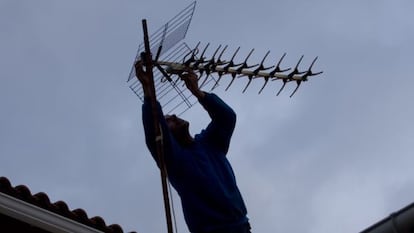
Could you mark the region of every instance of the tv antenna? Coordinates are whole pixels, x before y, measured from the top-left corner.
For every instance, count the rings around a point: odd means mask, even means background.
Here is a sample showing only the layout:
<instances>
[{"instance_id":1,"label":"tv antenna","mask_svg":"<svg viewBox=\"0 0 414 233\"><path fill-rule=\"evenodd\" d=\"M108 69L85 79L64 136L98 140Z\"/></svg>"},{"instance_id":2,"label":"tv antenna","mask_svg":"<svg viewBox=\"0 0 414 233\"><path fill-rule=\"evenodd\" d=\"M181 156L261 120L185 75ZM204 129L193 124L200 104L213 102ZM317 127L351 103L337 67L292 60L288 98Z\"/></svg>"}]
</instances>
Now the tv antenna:
<instances>
[{"instance_id":1,"label":"tv antenna","mask_svg":"<svg viewBox=\"0 0 414 233\"><path fill-rule=\"evenodd\" d=\"M185 42L179 43L185 38L195 10L196 1L194 1L159 29L149 36L146 19L142 19L142 25L144 37L144 41L138 46L138 50L127 81L131 90L138 96L140 100L144 102L144 95L140 83L136 77L134 64L140 60L144 61L145 70L151 75L152 87L156 96L151 99L152 107L156 106L156 101L160 103L165 113L177 112L179 116L192 107L197 101L178 76L189 69L199 74L200 88L208 88L212 91L220 85L223 76L231 76L225 89L227 91L236 79L247 79L247 83L243 89L243 93L247 90L253 80L260 80L264 81L258 92L260 94L270 81L282 81L282 86L275 92L278 96L284 89L287 83L296 82L296 87L290 95L291 98L297 91L303 82L308 81L310 77L318 75L324 72L313 72L312 69L318 57L314 58L310 65L304 71L299 68L304 57L303 54L293 68L282 68L281 64L287 53L284 53L272 66L265 66L265 61L270 52L269 50L258 64L247 62L255 49L251 49L241 62L235 62L236 57L240 51L240 47L234 50L229 60L222 58L229 45L219 45L213 49L211 55L206 55L211 43L203 45L199 41L195 47L188 46ZM167 172L162 151L162 141L154 139L156 143L156 152L159 159L164 202L168 233L173 233L167 181ZM156 108L153 108L154 127L156 138L162 138L157 118L158 114Z\"/></svg>"},{"instance_id":2,"label":"tv antenna","mask_svg":"<svg viewBox=\"0 0 414 233\"><path fill-rule=\"evenodd\" d=\"M252 64L247 61L253 53L255 49L252 49L245 55L241 61L236 62L236 56L239 55L240 47L236 48L228 59L223 59L224 54L230 50L228 45L219 45L214 48L208 43L202 45L199 41L195 47L190 47L186 42L178 43L185 38L194 13L196 2L194 1L149 37L150 48L149 51L155 56L152 61L154 68L154 83L157 94L157 99L161 104L165 112L169 114L173 112L180 115L193 106L197 101L184 86L178 75L190 68L199 74L200 86L207 90L215 90L223 81L222 76L230 76L230 79L225 86L226 91L230 88L235 80L247 80L246 84L242 90L242 93L246 92L252 81L264 82L258 92L259 95L270 82L281 80L281 86L276 87L275 94L277 95L281 94L287 84L294 81L296 88L288 95L291 97L295 94L303 82L308 81L310 77L318 75L324 72L314 72L312 69L318 57L314 58L309 66L301 69L301 67L304 56L302 55L294 67L290 67L282 68L282 63L287 54L282 54L279 59L270 66L265 66L266 59L271 51L267 51L260 63ZM143 92L139 82L135 77L135 70L133 65L127 81L131 90L143 101ZM145 51L144 41L139 46L134 63L141 58L141 53Z\"/></svg>"}]
</instances>

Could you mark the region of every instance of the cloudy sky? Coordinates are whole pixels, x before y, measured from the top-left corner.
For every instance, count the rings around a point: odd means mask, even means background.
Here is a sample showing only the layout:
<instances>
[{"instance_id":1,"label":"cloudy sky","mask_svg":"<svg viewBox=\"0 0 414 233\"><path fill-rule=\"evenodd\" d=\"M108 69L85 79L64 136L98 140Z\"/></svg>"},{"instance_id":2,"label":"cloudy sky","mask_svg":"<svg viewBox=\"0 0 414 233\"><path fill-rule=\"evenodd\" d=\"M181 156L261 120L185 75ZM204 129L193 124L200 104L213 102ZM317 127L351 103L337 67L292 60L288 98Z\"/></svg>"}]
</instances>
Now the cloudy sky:
<instances>
[{"instance_id":1,"label":"cloudy sky","mask_svg":"<svg viewBox=\"0 0 414 233\"><path fill-rule=\"evenodd\" d=\"M245 83L242 79L226 93L219 87L216 92L238 113L238 122L228 156L236 173L239 186L246 202L254 232L307 232L311 233L332 232L342 233L359 232L414 201L414 176L412 172L414 139L414 111L412 107L414 80L412 73L414 30L414 2L409 0L287 1L198 1L195 14L185 41L193 47L198 41L209 42L213 45L227 44L234 49L240 46L243 55L254 47L258 62L270 48L269 64L286 52L285 68L294 66L300 56L305 54L302 69L316 56L320 56L314 68L325 72L303 85L292 99L288 97L295 86L291 83L280 96L275 96L282 83L273 82L258 96L261 80L255 81L245 94L240 93ZM147 18L150 30L156 29L192 2L185 0L173 1L163 0L141 1L124 0L120 1L94 0L85 1L19 0L0 0L0 176L7 176L14 185L25 184L35 193L42 191L47 193L52 201L65 200L71 209L84 208L90 216L102 216L107 224L118 223L127 231L137 231L143 233L166 232L159 173L144 144L140 101L130 90L126 81L138 45L142 40L141 19ZM191 121L191 132L196 133L208 123L208 118L197 106L182 115ZM178 232L188 232L183 219L179 201L174 193Z\"/></svg>"}]
</instances>

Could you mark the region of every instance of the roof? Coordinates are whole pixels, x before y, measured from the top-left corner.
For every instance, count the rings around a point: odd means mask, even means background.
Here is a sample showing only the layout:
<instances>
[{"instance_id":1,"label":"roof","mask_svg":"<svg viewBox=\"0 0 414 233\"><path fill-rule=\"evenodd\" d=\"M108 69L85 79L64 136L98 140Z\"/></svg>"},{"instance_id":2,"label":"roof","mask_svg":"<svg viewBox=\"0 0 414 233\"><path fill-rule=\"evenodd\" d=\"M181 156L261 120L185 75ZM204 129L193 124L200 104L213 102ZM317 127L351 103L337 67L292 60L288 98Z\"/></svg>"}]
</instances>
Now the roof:
<instances>
[{"instance_id":1,"label":"roof","mask_svg":"<svg viewBox=\"0 0 414 233\"><path fill-rule=\"evenodd\" d=\"M359 233L409 233L414 232L414 203L412 203L398 211L391 214L387 217L378 222L366 229Z\"/></svg>"},{"instance_id":2,"label":"roof","mask_svg":"<svg viewBox=\"0 0 414 233\"><path fill-rule=\"evenodd\" d=\"M24 185L18 185L13 187L10 182L6 177L0 177L0 198L5 199L7 198L13 202L25 205L37 212L44 212L48 215L64 221L65 222L73 223L78 226L94 230L97 232L114 233L123 233L123 230L120 225L116 224L107 225L102 217L97 216L89 218L85 210L79 208L72 210L70 210L67 204L63 201L59 201L51 203L47 194L43 192L32 194L28 187ZM16 220L15 216L6 215L0 207L0 217L5 218L10 222L10 220ZM18 222L26 222L19 219L17 219ZM36 230L32 232L41 232L43 231ZM33 228L32 224L29 223L30 227ZM8 207L3 209L12 208L14 207Z\"/></svg>"}]
</instances>

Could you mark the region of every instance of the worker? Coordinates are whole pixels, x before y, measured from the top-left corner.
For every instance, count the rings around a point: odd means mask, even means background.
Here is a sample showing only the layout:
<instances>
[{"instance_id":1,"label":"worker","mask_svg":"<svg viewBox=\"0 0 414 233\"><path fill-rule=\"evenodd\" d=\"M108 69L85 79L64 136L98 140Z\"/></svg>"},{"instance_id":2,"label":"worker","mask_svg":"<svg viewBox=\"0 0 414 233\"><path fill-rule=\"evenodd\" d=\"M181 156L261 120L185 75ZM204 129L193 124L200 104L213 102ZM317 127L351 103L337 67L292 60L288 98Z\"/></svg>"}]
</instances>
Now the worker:
<instances>
[{"instance_id":1,"label":"worker","mask_svg":"<svg viewBox=\"0 0 414 233\"><path fill-rule=\"evenodd\" d=\"M197 99L210 116L211 121L205 129L193 137L189 132L189 122L174 115L164 115L160 104L156 101L156 107L162 134L164 158L169 181L180 196L184 217L190 233L250 233L250 226L244 201L238 188L233 170L226 156L235 126L236 120L236 113L215 94L201 91L198 85L198 76L190 69L180 75L187 88ZM154 88L151 87L150 70L145 71L141 61L135 63L136 73L144 91L144 102L142 108L142 116L147 146L160 169L161 165L156 152L156 138L152 113L151 98L155 98Z\"/></svg>"}]
</instances>

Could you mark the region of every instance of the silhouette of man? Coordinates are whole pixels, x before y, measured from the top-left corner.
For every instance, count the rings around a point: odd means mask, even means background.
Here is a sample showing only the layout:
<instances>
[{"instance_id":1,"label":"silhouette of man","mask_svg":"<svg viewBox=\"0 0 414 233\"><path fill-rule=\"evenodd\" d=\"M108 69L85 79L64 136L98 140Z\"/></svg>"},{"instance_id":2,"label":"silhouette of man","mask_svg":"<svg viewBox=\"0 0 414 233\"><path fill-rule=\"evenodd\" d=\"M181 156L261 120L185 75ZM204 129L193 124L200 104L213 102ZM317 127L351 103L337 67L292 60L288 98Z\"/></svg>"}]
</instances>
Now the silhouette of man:
<instances>
[{"instance_id":1,"label":"silhouette of man","mask_svg":"<svg viewBox=\"0 0 414 233\"><path fill-rule=\"evenodd\" d=\"M169 180L180 196L185 220L190 232L195 233L250 233L250 227L244 202L237 186L235 177L231 166L226 157L236 121L236 113L215 94L203 92L199 89L197 75L190 70L180 75L189 90L209 114L211 121L206 128L192 138L189 132L189 122L174 115L168 115L164 116L161 107L157 101L157 109L162 132L165 161ZM146 139L146 143L159 168L160 164L156 154L155 141L156 136L153 127L152 108L150 98L154 97L153 90L150 86L149 75L143 68L142 64L139 60L135 65L137 77L141 83L144 93L144 102L142 108L142 116Z\"/></svg>"}]
</instances>

